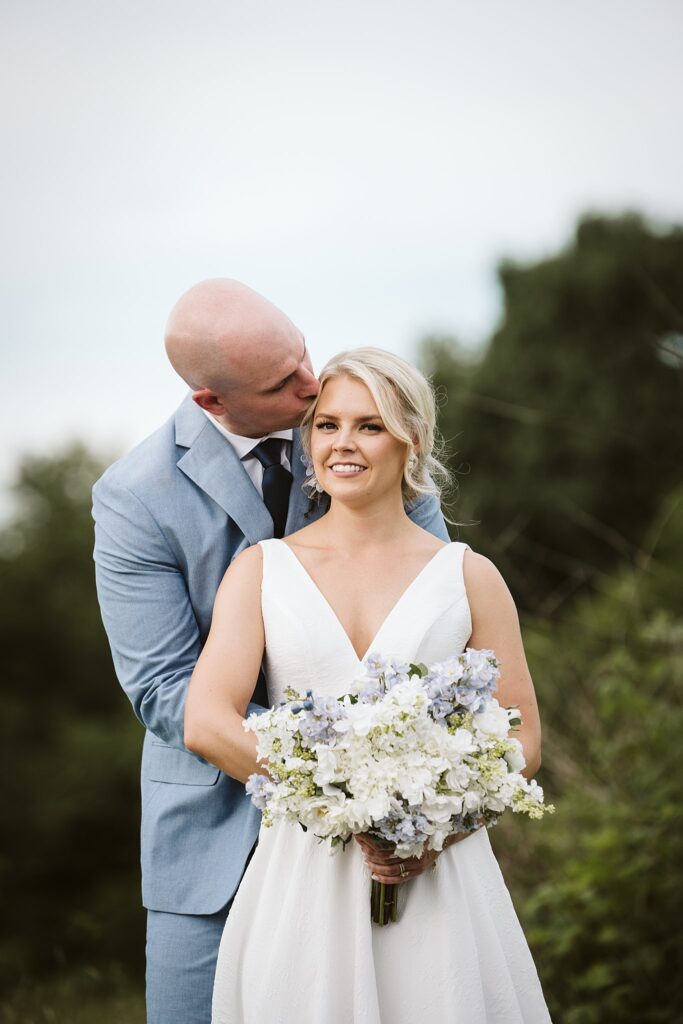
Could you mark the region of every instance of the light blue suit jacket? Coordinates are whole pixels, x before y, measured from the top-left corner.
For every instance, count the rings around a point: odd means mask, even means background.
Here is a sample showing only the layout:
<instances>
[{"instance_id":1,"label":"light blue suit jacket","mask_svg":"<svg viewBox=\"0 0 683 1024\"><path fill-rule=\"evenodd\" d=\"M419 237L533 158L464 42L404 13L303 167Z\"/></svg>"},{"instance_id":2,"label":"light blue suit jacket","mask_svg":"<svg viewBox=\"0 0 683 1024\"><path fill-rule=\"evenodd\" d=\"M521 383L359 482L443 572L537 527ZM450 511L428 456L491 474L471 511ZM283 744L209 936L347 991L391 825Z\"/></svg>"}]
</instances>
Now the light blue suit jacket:
<instances>
[{"instance_id":1,"label":"light blue suit jacket","mask_svg":"<svg viewBox=\"0 0 683 1024\"><path fill-rule=\"evenodd\" d=\"M99 602L118 678L146 732L143 748L141 850L144 906L152 910L191 914L211 914L222 908L233 896L259 829L260 817L245 794L244 786L184 748L184 703L190 677L209 630L214 599L223 574L233 558L246 547L273 536L272 520L236 453L189 396L165 425L107 470L93 488L96 578ZM295 430L292 454L292 485L286 531L292 533L326 512L324 503L309 513L309 501L301 486L304 479L300 440ZM448 537L436 500L431 497L417 502L410 511L412 520L446 541ZM265 684L261 675L253 698L258 705L266 704Z\"/></svg>"}]
</instances>

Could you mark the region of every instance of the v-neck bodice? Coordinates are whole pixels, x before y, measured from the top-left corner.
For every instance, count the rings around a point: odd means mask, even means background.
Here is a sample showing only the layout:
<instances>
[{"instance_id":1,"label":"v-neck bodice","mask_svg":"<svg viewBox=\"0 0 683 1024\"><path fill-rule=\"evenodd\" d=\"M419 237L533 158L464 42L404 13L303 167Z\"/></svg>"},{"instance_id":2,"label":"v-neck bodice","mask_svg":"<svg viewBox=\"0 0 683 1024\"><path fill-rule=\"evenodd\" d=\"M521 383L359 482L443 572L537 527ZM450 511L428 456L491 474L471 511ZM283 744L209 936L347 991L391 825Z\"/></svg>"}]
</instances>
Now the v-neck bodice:
<instances>
[{"instance_id":1,"label":"v-neck bodice","mask_svg":"<svg viewBox=\"0 0 683 1024\"><path fill-rule=\"evenodd\" d=\"M335 612L317 585L289 546L280 540L261 541L263 556L262 607L266 641L265 668L270 702L278 702L289 685L300 690L310 689L336 696L345 692L359 670L361 661ZM416 662L434 662L461 653L471 634L471 619L462 570L465 543L451 543L440 549L409 584L387 615L367 651Z\"/></svg>"}]
</instances>

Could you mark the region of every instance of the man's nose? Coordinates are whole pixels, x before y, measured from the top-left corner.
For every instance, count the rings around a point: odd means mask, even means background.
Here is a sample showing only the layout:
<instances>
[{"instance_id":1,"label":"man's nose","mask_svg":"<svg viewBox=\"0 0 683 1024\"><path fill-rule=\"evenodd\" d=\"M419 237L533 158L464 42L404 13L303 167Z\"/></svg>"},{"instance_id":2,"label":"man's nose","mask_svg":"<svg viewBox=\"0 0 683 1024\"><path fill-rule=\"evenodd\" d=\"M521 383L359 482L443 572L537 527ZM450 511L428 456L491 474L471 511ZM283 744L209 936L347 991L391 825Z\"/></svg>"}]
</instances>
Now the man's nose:
<instances>
[{"instance_id":1,"label":"man's nose","mask_svg":"<svg viewBox=\"0 0 683 1024\"><path fill-rule=\"evenodd\" d=\"M320 385L318 380L313 371L303 366L301 372L301 381L299 389L299 395L303 398L312 398L316 397L320 389Z\"/></svg>"}]
</instances>

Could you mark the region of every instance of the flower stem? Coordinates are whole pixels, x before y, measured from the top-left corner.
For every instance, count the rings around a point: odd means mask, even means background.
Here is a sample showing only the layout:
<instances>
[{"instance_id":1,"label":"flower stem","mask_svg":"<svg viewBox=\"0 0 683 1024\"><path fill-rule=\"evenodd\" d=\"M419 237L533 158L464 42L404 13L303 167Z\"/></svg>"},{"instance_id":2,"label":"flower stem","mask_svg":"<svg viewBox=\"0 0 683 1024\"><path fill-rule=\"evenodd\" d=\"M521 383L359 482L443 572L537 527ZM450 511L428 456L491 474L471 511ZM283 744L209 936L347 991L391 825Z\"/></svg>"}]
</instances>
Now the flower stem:
<instances>
[{"instance_id":1,"label":"flower stem","mask_svg":"<svg viewBox=\"0 0 683 1024\"><path fill-rule=\"evenodd\" d=\"M381 883L373 880L371 890L371 918L373 922L381 926L397 920L397 885Z\"/></svg>"}]
</instances>

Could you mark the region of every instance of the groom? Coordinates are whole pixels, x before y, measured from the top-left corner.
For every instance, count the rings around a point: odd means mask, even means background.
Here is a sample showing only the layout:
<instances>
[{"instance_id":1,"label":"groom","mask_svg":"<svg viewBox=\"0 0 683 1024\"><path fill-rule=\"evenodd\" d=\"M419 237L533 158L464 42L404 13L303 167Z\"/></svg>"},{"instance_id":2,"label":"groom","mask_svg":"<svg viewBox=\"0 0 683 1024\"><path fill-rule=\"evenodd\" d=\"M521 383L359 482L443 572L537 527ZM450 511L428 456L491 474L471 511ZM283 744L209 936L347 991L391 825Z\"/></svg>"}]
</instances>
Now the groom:
<instances>
[{"instance_id":1,"label":"groom","mask_svg":"<svg viewBox=\"0 0 683 1024\"><path fill-rule=\"evenodd\" d=\"M107 470L93 488L97 592L118 678L146 732L142 760L142 815L141 846L143 903L147 910L147 1024L209 1024L215 964L223 925L258 833L259 817L241 785L184 748L184 702L191 674L209 630L214 597L229 562L248 545L298 530L327 510L323 503L309 511L297 425L319 389L303 335L279 309L241 283L218 278L195 285L176 303L167 325L166 350L172 365L191 391L164 426ZM436 501L426 497L409 510L412 519L444 540L448 539ZM253 698L257 706L268 702L261 674Z\"/></svg>"}]
</instances>

